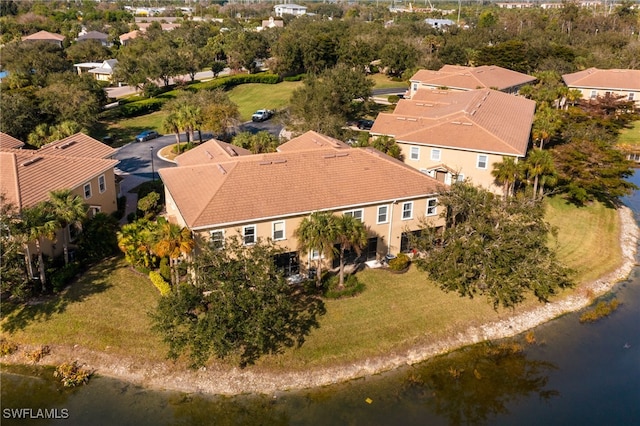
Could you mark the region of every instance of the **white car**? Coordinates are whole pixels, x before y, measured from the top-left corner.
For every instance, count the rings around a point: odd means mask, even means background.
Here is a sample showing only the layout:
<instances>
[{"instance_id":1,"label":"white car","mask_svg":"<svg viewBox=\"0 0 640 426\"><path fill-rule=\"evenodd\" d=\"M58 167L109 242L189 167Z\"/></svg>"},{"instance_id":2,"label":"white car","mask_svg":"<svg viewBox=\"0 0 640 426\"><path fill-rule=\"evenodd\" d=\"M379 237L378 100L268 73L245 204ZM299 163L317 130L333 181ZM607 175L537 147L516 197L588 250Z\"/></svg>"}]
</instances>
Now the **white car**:
<instances>
[{"instance_id":1,"label":"white car","mask_svg":"<svg viewBox=\"0 0 640 426\"><path fill-rule=\"evenodd\" d=\"M252 116L252 121L255 122L261 122L267 120L272 117L273 113L273 111L265 109L263 109L256 111Z\"/></svg>"}]
</instances>

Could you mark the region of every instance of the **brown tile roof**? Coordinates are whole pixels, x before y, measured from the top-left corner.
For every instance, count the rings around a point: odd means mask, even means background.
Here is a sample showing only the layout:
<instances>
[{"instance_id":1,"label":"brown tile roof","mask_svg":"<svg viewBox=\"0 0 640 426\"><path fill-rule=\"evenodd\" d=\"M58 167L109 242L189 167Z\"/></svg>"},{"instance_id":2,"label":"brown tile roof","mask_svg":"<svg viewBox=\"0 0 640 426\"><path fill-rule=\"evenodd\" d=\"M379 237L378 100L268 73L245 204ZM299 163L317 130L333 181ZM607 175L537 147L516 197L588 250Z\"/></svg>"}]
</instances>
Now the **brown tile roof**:
<instances>
[{"instance_id":1,"label":"brown tile roof","mask_svg":"<svg viewBox=\"0 0 640 426\"><path fill-rule=\"evenodd\" d=\"M117 150L83 133L77 133L68 137L45 145L40 148L37 152L44 154L63 155L61 156L75 157L108 158L114 155Z\"/></svg>"},{"instance_id":2,"label":"brown tile roof","mask_svg":"<svg viewBox=\"0 0 640 426\"><path fill-rule=\"evenodd\" d=\"M138 30L134 30L127 33L123 34L119 36L120 42L123 43L129 40L130 40L134 39L138 37L140 33Z\"/></svg>"},{"instance_id":3,"label":"brown tile roof","mask_svg":"<svg viewBox=\"0 0 640 426\"><path fill-rule=\"evenodd\" d=\"M434 194L441 183L406 165L371 148L350 148L346 149L327 147L323 149L296 150L238 157L234 160L213 164L205 164L162 169L159 173L189 228L209 227L251 221L256 219L301 214L312 211L345 207ZM316 134L304 134L303 140L316 138ZM297 138L289 142L297 143Z\"/></svg>"},{"instance_id":4,"label":"brown tile roof","mask_svg":"<svg viewBox=\"0 0 640 426\"><path fill-rule=\"evenodd\" d=\"M74 189L115 166L119 161L99 158L75 157L42 154L40 151L7 149L0 152L1 178L0 191L6 193L9 197L20 208L29 207L47 199L49 191L68 188Z\"/></svg>"},{"instance_id":5,"label":"brown tile roof","mask_svg":"<svg viewBox=\"0 0 640 426\"><path fill-rule=\"evenodd\" d=\"M349 148L349 145L341 141L313 131L309 131L281 145L277 148L278 152L288 152L304 150L315 150L331 148L336 149L342 149Z\"/></svg>"},{"instance_id":6,"label":"brown tile roof","mask_svg":"<svg viewBox=\"0 0 640 426\"><path fill-rule=\"evenodd\" d=\"M65 36L59 34L51 33L43 30L30 35L22 37L22 41L29 40L48 40L63 41L65 38Z\"/></svg>"},{"instance_id":7,"label":"brown tile roof","mask_svg":"<svg viewBox=\"0 0 640 426\"><path fill-rule=\"evenodd\" d=\"M533 82L536 78L528 75L497 66L466 67L462 66L445 65L438 71L424 70L420 70L409 79L413 82L419 82L433 86L454 88L464 90L472 90L482 88L494 88L498 90L505 90L517 86Z\"/></svg>"},{"instance_id":8,"label":"brown tile roof","mask_svg":"<svg viewBox=\"0 0 640 426\"><path fill-rule=\"evenodd\" d=\"M561 76L568 87L574 87L619 90L640 90L640 70L624 69L605 69L589 68L589 69Z\"/></svg>"},{"instance_id":9,"label":"brown tile roof","mask_svg":"<svg viewBox=\"0 0 640 426\"><path fill-rule=\"evenodd\" d=\"M249 150L220 141L215 139L211 139L188 151L176 157L175 160L178 166L184 166L217 163L229 160L239 156L248 155L252 155Z\"/></svg>"},{"instance_id":10,"label":"brown tile roof","mask_svg":"<svg viewBox=\"0 0 640 426\"><path fill-rule=\"evenodd\" d=\"M383 113L378 116L371 130L372 134L393 136L398 142L402 142L457 149L508 155L524 156L527 149L535 107L534 101L493 90L484 89L474 91L462 92L427 90L420 90L412 99L400 100L393 113Z\"/></svg>"},{"instance_id":11,"label":"brown tile roof","mask_svg":"<svg viewBox=\"0 0 640 426\"><path fill-rule=\"evenodd\" d=\"M21 141L8 134L1 132L0 133L0 149L13 148L22 148L25 144Z\"/></svg>"}]
</instances>

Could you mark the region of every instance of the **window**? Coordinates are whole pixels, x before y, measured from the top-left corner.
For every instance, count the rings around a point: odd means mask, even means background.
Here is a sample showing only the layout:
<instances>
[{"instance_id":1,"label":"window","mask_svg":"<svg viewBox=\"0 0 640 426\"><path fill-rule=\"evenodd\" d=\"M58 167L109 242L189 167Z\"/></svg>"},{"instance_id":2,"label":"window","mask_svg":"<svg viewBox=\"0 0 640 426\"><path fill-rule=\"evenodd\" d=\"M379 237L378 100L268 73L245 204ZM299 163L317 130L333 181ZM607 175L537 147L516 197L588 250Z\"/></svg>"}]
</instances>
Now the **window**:
<instances>
[{"instance_id":1,"label":"window","mask_svg":"<svg viewBox=\"0 0 640 426\"><path fill-rule=\"evenodd\" d=\"M255 243L256 241L256 227L255 225L251 225L249 226L245 226L243 229L243 237L244 245L250 245Z\"/></svg>"},{"instance_id":2,"label":"window","mask_svg":"<svg viewBox=\"0 0 640 426\"><path fill-rule=\"evenodd\" d=\"M278 222L273 222L272 227L272 239L275 241L282 240L286 239L285 234L285 222L283 221L276 221Z\"/></svg>"},{"instance_id":3,"label":"window","mask_svg":"<svg viewBox=\"0 0 640 426\"><path fill-rule=\"evenodd\" d=\"M99 192L102 193L104 193L106 189L106 182L105 177L104 175L100 175L98 179Z\"/></svg>"},{"instance_id":4,"label":"window","mask_svg":"<svg viewBox=\"0 0 640 426\"><path fill-rule=\"evenodd\" d=\"M590 94L590 98L592 99L596 99L597 95L597 91L595 90L591 90Z\"/></svg>"},{"instance_id":5,"label":"window","mask_svg":"<svg viewBox=\"0 0 640 426\"><path fill-rule=\"evenodd\" d=\"M312 249L310 259L313 260L324 259L324 255L320 255L319 251L315 249Z\"/></svg>"},{"instance_id":6,"label":"window","mask_svg":"<svg viewBox=\"0 0 640 426\"><path fill-rule=\"evenodd\" d=\"M412 219L413 207L413 202L406 202L402 204L402 220L405 220Z\"/></svg>"},{"instance_id":7,"label":"window","mask_svg":"<svg viewBox=\"0 0 640 426\"><path fill-rule=\"evenodd\" d=\"M413 83L413 90L414 92L418 90L418 83Z\"/></svg>"},{"instance_id":8,"label":"window","mask_svg":"<svg viewBox=\"0 0 640 426\"><path fill-rule=\"evenodd\" d=\"M428 216L432 216L437 214L437 198L428 198L427 201L426 215Z\"/></svg>"},{"instance_id":9,"label":"window","mask_svg":"<svg viewBox=\"0 0 640 426\"><path fill-rule=\"evenodd\" d=\"M356 210L346 211L345 210L344 215L349 216L351 216L361 221L362 223L363 219L363 211L362 209L358 209Z\"/></svg>"},{"instance_id":10,"label":"window","mask_svg":"<svg viewBox=\"0 0 640 426\"><path fill-rule=\"evenodd\" d=\"M388 210L388 206L379 206L377 212L377 222L378 224L387 223L388 219L387 220Z\"/></svg>"},{"instance_id":11,"label":"window","mask_svg":"<svg viewBox=\"0 0 640 426\"><path fill-rule=\"evenodd\" d=\"M92 193L91 189L91 185L92 184L88 183L84 185L84 198L86 199L91 198Z\"/></svg>"},{"instance_id":12,"label":"window","mask_svg":"<svg viewBox=\"0 0 640 426\"><path fill-rule=\"evenodd\" d=\"M212 247L216 249L220 249L224 247L224 230L212 230L214 231L210 231L210 240L209 242L211 246Z\"/></svg>"},{"instance_id":13,"label":"window","mask_svg":"<svg viewBox=\"0 0 640 426\"><path fill-rule=\"evenodd\" d=\"M418 147L411 147L410 150L410 159L413 160L419 160L420 156L420 148Z\"/></svg>"},{"instance_id":14,"label":"window","mask_svg":"<svg viewBox=\"0 0 640 426\"><path fill-rule=\"evenodd\" d=\"M100 212L101 212L101 206L89 206L88 210L87 215L89 218L95 217L96 214Z\"/></svg>"},{"instance_id":15,"label":"window","mask_svg":"<svg viewBox=\"0 0 640 426\"><path fill-rule=\"evenodd\" d=\"M464 182L465 178L464 174L460 173L457 176L457 182Z\"/></svg>"},{"instance_id":16,"label":"window","mask_svg":"<svg viewBox=\"0 0 640 426\"><path fill-rule=\"evenodd\" d=\"M635 93L634 92L630 92L628 95L628 101L634 101L635 95Z\"/></svg>"},{"instance_id":17,"label":"window","mask_svg":"<svg viewBox=\"0 0 640 426\"><path fill-rule=\"evenodd\" d=\"M432 150L431 148L431 160L436 161L440 161L441 159L441 151L442 150L433 148Z\"/></svg>"},{"instance_id":18,"label":"window","mask_svg":"<svg viewBox=\"0 0 640 426\"><path fill-rule=\"evenodd\" d=\"M480 169L487 169L488 163L488 156L486 155L479 154L477 158L477 168Z\"/></svg>"}]
</instances>

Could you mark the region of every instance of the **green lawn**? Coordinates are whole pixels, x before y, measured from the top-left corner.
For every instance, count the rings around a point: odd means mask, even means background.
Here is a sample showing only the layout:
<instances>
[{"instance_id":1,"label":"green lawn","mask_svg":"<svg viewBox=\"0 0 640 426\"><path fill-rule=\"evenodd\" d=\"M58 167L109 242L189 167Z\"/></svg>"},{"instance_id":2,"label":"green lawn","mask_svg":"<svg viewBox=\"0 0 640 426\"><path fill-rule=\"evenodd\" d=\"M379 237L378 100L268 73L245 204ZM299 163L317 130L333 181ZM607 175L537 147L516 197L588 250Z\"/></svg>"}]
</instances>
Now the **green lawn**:
<instances>
[{"instance_id":1,"label":"green lawn","mask_svg":"<svg viewBox=\"0 0 640 426\"><path fill-rule=\"evenodd\" d=\"M135 136L142 131L148 129L155 130L163 135L162 124L167 114L161 110L153 113L137 117L122 119L106 119L102 121L104 129L101 136L110 135L115 138L115 143L111 145L115 147L121 146L134 141Z\"/></svg>"},{"instance_id":2,"label":"green lawn","mask_svg":"<svg viewBox=\"0 0 640 426\"><path fill-rule=\"evenodd\" d=\"M635 147L640 147L640 121L635 121L637 122L632 123L632 127L628 129L624 129L621 134L618 140L619 144L629 145Z\"/></svg>"},{"instance_id":3,"label":"green lawn","mask_svg":"<svg viewBox=\"0 0 640 426\"><path fill-rule=\"evenodd\" d=\"M377 73L368 77L375 82L374 89L381 89L394 88L409 89L409 83L405 81L393 81L387 76L383 74Z\"/></svg>"},{"instance_id":4,"label":"green lawn","mask_svg":"<svg viewBox=\"0 0 640 426\"><path fill-rule=\"evenodd\" d=\"M302 82L287 82L285 81L274 85L268 84L245 84L237 86L228 91L229 98L239 107L242 121L250 120L253 113L259 109L267 109L276 110L281 109L287 106L294 90L302 85Z\"/></svg>"},{"instance_id":5,"label":"green lawn","mask_svg":"<svg viewBox=\"0 0 640 426\"><path fill-rule=\"evenodd\" d=\"M258 362L258 367L273 370L284 368L304 369L309 367L346 364L373 356L393 353L419 343L428 343L456 335L470 326L509 315L511 311L494 311L484 298L469 299L442 292L427 280L423 273L413 267L405 274L396 275L382 270L365 270L358 275L368 288L356 298L326 301L327 314L320 319L321 327L313 331L301 348L288 350L280 355L266 357ZM147 278L131 270L120 260L108 260L93 268L57 299L9 312L4 308L3 334L13 341L27 344L79 345L91 349L130 356L149 361L163 359L166 350L158 336L151 332L147 312L155 307L159 294ZM616 212L597 204L579 209L556 198L549 201L548 220L558 227L559 253L561 260L578 271L576 276L579 281L591 280L616 268L621 260L618 235L619 227ZM529 300L515 311L539 304L536 300Z\"/></svg>"}]
</instances>

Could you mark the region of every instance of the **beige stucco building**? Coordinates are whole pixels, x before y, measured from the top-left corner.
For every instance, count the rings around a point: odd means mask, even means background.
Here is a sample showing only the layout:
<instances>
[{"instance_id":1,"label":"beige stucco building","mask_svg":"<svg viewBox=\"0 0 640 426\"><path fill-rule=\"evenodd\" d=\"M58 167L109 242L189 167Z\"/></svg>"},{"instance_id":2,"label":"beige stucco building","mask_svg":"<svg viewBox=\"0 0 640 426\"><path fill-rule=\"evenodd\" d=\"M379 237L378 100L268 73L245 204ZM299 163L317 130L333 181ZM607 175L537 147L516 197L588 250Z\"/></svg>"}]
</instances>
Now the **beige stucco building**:
<instances>
[{"instance_id":1,"label":"beige stucco building","mask_svg":"<svg viewBox=\"0 0 640 426\"><path fill-rule=\"evenodd\" d=\"M300 253L294 233L303 218L316 211L325 211L356 216L369 228L369 241L361 256L371 260L410 249L408 235L425 227L425 221L429 221L431 226L441 226L443 222L437 203L437 194L442 185L434 179L376 150L368 148L352 148L340 141L312 132L308 132L280 146L277 153L251 155L243 150L218 141L209 141L177 158L178 167L162 169L160 175L165 185L166 213L171 221L187 227L203 240L216 244L223 244L224 239L238 234L246 244L252 244L259 238L273 240L285 253L275 261L289 273L295 273L310 266L310 262L318 260L317 252Z\"/></svg>"},{"instance_id":2,"label":"beige stucco building","mask_svg":"<svg viewBox=\"0 0 640 426\"><path fill-rule=\"evenodd\" d=\"M446 184L450 184L454 181L468 179L475 185L481 186L495 193L502 193L502 186L496 185L491 173L494 164L502 161L504 157L512 157L518 160L526 157L535 108L535 102L524 98L493 90L456 91L423 89L416 92L411 99L401 99L392 113L380 113L370 131L373 136L389 136L394 138L401 149L406 164Z\"/></svg>"},{"instance_id":3,"label":"beige stucco building","mask_svg":"<svg viewBox=\"0 0 640 426\"><path fill-rule=\"evenodd\" d=\"M640 70L624 69L605 69L589 68L589 69L570 74L566 74L562 76L564 83L571 89L576 89L580 91L583 99L595 99L609 94L613 94L629 101L634 101L637 106L640 107Z\"/></svg>"}]
</instances>

